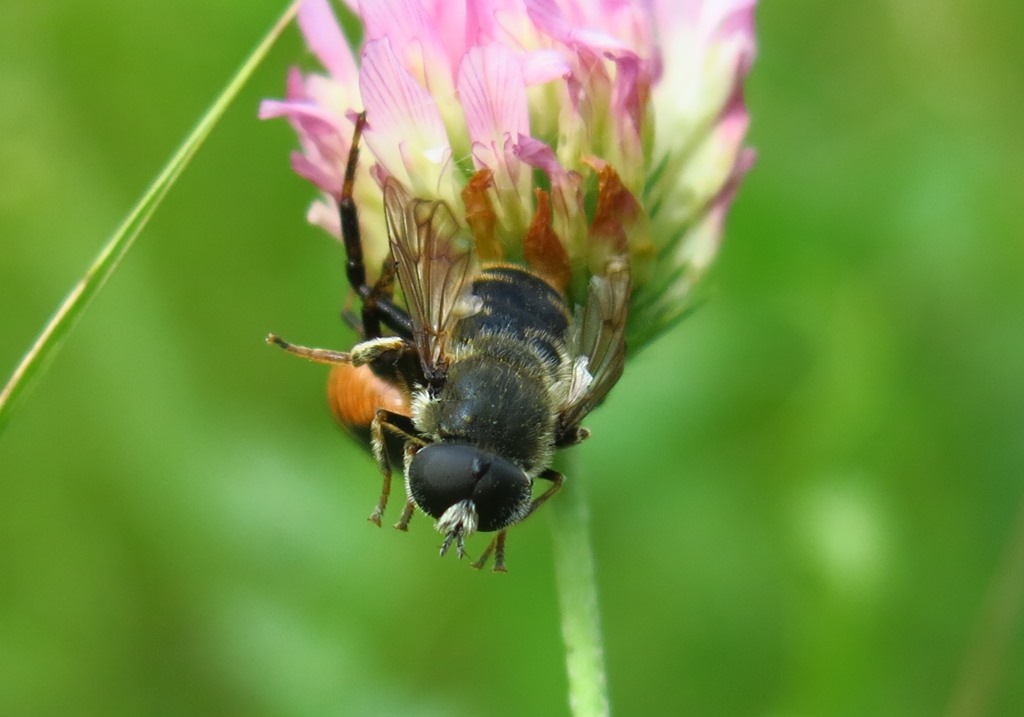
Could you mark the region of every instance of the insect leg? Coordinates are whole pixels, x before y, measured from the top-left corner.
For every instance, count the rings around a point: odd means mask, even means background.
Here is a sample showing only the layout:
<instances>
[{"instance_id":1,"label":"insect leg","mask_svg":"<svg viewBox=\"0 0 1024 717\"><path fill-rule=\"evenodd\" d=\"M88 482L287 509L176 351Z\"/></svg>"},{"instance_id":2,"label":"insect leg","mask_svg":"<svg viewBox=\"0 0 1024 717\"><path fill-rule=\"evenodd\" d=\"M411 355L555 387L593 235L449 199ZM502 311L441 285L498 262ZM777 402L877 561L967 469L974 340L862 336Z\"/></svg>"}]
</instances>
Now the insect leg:
<instances>
[{"instance_id":1,"label":"insect leg","mask_svg":"<svg viewBox=\"0 0 1024 717\"><path fill-rule=\"evenodd\" d=\"M343 321L358 334L368 341L381 336L380 323L381 304L387 305L385 310L391 314L401 315L403 323L387 322L390 328L402 338L411 339L411 333L405 329L405 324L411 321L404 310L394 305L393 300L396 265L390 253L383 263L377 280L367 296L363 297L359 315L347 308L340 313ZM367 326L376 333L368 333ZM365 322L368 317L369 323Z\"/></svg>"},{"instance_id":2,"label":"insect leg","mask_svg":"<svg viewBox=\"0 0 1024 717\"><path fill-rule=\"evenodd\" d=\"M351 353L326 349L312 348L292 344L273 334L268 334L265 341L269 344L276 345L294 355L316 363L332 365L353 363Z\"/></svg>"},{"instance_id":3,"label":"insect leg","mask_svg":"<svg viewBox=\"0 0 1024 717\"><path fill-rule=\"evenodd\" d=\"M422 373L420 361L414 345L409 340L399 337L390 336L366 340L355 346L350 352L351 362L354 366L368 365L375 374L388 381L409 388L410 383L421 381Z\"/></svg>"},{"instance_id":4,"label":"insect leg","mask_svg":"<svg viewBox=\"0 0 1024 717\"><path fill-rule=\"evenodd\" d=\"M362 313L362 328L365 339L381 337L381 323L402 336L412 337L412 322L407 312L392 301L391 290L395 275L394 260L386 262L380 278L373 286L368 285L357 210L353 195L355 176L358 164L359 144L362 132L366 124L366 116L364 111L357 117L342 187L338 201L341 231L346 253L346 274L350 285L363 300Z\"/></svg>"},{"instance_id":5,"label":"insect leg","mask_svg":"<svg viewBox=\"0 0 1024 717\"><path fill-rule=\"evenodd\" d=\"M408 530L408 525L416 508L416 504L407 491L406 502L401 515L398 521L393 527L404 532ZM404 461L406 472L408 474L408 467L412 458L420 447L408 441L405 446L404 457Z\"/></svg>"},{"instance_id":6,"label":"insect leg","mask_svg":"<svg viewBox=\"0 0 1024 717\"><path fill-rule=\"evenodd\" d=\"M373 453L383 477L381 494L377 505L369 517L369 521L380 526L383 513L386 508L391 486L392 469L387 454L387 448L385 440L385 430L397 436L405 442L407 449L410 444L421 447L427 443L415 435L415 431L410 418L384 409L378 409L371 425L371 442ZM407 525L406 511L402 511Z\"/></svg>"},{"instance_id":7,"label":"insect leg","mask_svg":"<svg viewBox=\"0 0 1024 717\"><path fill-rule=\"evenodd\" d=\"M494 555L494 572L508 572L505 563L505 549L507 537L507 528L499 531L481 555L471 566L475 569L482 569L492 554ZM564 475L552 469L546 469L537 477L553 482L551 486L539 496L531 501L527 511L521 520L524 520L558 491L564 482Z\"/></svg>"},{"instance_id":8,"label":"insect leg","mask_svg":"<svg viewBox=\"0 0 1024 717\"><path fill-rule=\"evenodd\" d=\"M555 494L561 488L564 481L564 476L560 473L552 469L547 469L537 476L553 483L546 491L536 498L531 501L528 510L523 519L532 514L538 508Z\"/></svg>"},{"instance_id":9,"label":"insect leg","mask_svg":"<svg viewBox=\"0 0 1024 717\"><path fill-rule=\"evenodd\" d=\"M507 532L507 528L499 531L481 555L475 562L471 564L472 569L482 569L492 554L494 554L494 563L493 572L508 572L505 563L505 548Z\"/></svg>"}]
</instances>

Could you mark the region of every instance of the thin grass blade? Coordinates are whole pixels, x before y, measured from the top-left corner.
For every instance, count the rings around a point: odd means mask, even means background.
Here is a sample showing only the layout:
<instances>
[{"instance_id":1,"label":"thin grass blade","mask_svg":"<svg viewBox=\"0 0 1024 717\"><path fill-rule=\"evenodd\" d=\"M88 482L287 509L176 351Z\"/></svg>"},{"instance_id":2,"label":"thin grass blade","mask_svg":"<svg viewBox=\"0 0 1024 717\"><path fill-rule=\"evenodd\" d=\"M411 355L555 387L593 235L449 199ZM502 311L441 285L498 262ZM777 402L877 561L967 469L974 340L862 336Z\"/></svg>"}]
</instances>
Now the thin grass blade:
<instances>
[{"instance_id":1,"label":"thin grass blade","mask_svg":"<svg viewBox=\"0 0 1024 717\"><path fill-rule=\"evenodd\" d=\"M19 399L52 359L64 339L94 297L112 275L170 189L198 151L297 12L298 1L288 7L245 61L204 114L99 253L86 272L65 298L22 359L0 393L0 434L4 430Z\"/></svg>"}]
</instances>

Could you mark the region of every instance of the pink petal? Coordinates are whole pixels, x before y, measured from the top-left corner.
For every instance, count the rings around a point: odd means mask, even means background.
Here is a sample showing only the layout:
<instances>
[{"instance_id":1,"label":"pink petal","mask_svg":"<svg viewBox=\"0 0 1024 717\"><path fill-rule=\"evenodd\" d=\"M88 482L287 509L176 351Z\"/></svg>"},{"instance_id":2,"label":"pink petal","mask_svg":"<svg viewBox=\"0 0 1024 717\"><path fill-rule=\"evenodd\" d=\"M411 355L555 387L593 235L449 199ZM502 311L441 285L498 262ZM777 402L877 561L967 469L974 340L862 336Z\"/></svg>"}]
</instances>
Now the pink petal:
<instances>
[{"instance_id":1,"label":"pink petal","mask_svg":"<svg viewBox=\"0 0 1024 717\"><path fill-rule=\"evenodd\" d=\"M625 53L638 55L646 59L653 55L652 18L651 10L645 2L638 3L625 0L603 0L599 2L557 2L553 0L526 0L527 10L536 27L552 38L568 45L583 45L595 52L617 56Z\"/></svg>"},{"instance_id":2,"label":"pink petal","mask_svg":"<svg viewBox=\"0 0 1024 717\"><path fill-rule=\"evenodd\" d=\"M515 151L520 160L529 165L542 170L549 176L551 184L552 227L564 245L568 247L576 247L585 233L585 221L579 221L583 216L583 196L581 190L582 177L578 173L567 171L558 160L553 149L544 142L521 134L517 140Z\"/></svg>"},{"instance_id":3,"label":"pink petal","mask_svg":"<svg viewBox=\"0 0 1024 717\"><path fill-rule=\"evenodd\" d=\"M572 24L570 19L565 16L563 9L555 0L526 0L527 11L531 20L542 32L555 39L566 41L571 31Z\"/></svg>"},{"instance_id":4,"label":"pink petal","mask_svg":"<svg viewBox=\"0 0 1024 717\"><path fill-rule=\"evenodd\" d=\"M450 68L457 68L460 60L467 47L477 43L469 41L466 15L467 8L465 3L448 0L423 0L427 13L433 20L434 29L442 47L447 51L448 63Z\"/></svg>"},{"instance_id":5,"label":"pink petal","mask_svg":"<svg viewBox=\"0 0 1024 717\"><path fill-rule=\"evenodd\" d=\"M467 41L472 44L486 44L490 42L501 42L514 49L530 49L537 46L537 33L522 0L476 0L468 3L466 20L467 26Z\"/></svg>"},{"instance_id":6,"label":"pink petal","mask_svg":"<svg viewBox=\"0 0 1024 717\"><path fill-rule=\"evenodd\" d=\"M706 221L710 222L720 239L721 235L724 231L724 227L729 207L734 200L741 181L746 174L754 165L756 158L756 152L749 148L744 148L737 156L736 162L727 180L709 206Z\"/></svg>"},{"instance_id":7,"label":"pink petal","mask_svg":"<svg viewBox=\"0 0 1024 717\"><path fill-rule=\"evenodd\" d=\"M290 156L292 168L300 176L306 179L323 191L335 196L340 193L342 186L342 178L340 172L330 165L317 161L303 153L293 152Z\"/></svg>"},{"instance_id":8,"label":"pink petal","mask_svg":"<svg viewBox=\"0 0 1024 717\"><path fill-rule=\"evenodd\" d=\"M753 165L757 154L752 149L744 149L739 154L728 179L711 202L704 217L688 231L686 236L680 245L680 257L690 265L690 271L699 276L714 258L718 251L724 232L728 211L735 197L742 178Z\"/></svg>"},{"instance_id":9,"label":"pink petal","mask_svg":"<svg viewBox=\"0 0 1024 717\"><path fill-rule=\"evenodd\" d=\"M458 90L464 108L466 121L471 141L483 143L502 142L504 134L529 134L529 122L525 83L518 61L505 45L494 43L483 47L474 47L465 55L459 69Z\"/></svg>"},{"instance_id":10,"label":"pink petal","mask_svg":"<svg viewBox=\"0 0 1024 717\"><path fill-rule=\"evenodd\" d=\"M278 100L262 100L259 106L258 118L262 120L270 119L280 117L286 115L289 103Z\"/></svg>"},{"instance_id":11,"label":"pink petal","mask_svg":"<svg viewBox=\"0 0 1024 717\"><path fill-rule=\"evenodd\" d=\"M450 95L452 91L453 66L437 31L438 20L430 16L419 0L360 0L360 15L364 24L367 46L374 40L386 38L390 41L393 52L407 71L434 95L441 97ZM465 45L460 42L457 46L459 55Z\"/></svg>"},{"instance_id":12,"label":"pink petal","mask_svg":"<svg viewBox=\"0 0 1024 717\"><path fill-rule=\"evenodd\" d=\"M294 100L305 99L305 80L303 75L297 67L291 67L289 70L286 83L286 97L290 100Z\"/></svg>"},{"instance_id":13,"label":"pink petal","mask_svg":"<svg viewBox=\"0 0 1024 717\"><path fill-rule=\"evenodd\" d=\"M700 4L694 0L683 0L681 10L667 0L658 0L655 7L665 53L664 77L653 94L653 105L659 119L685 128L687 133L701 132L706 127L719 155L730 161L739 150L747 124L746 111L742 101L742 82L750 67L756 50L753 29L754 0L708 0ZM679 136L668 133L658 133L656 154L678 151L682 144ZM704 172L703 167L691 164L690 172ZM715 165L720 175L724 169L720 162Z\"/></svg>"},{"instance_id":14,"label":"pink petal","mask_svg":"<svg viewBox=\"0 0 1024 717\"><path fill-rule=\"evenodd\" d=\"M357 75L357 69L346 39L343 35L327 0L303 0L298 13L297 21L309 47L328 71L340 82L354 81Z\"/></svg>"},{"instance_id":15,"label":"pink petal","mask_svg":"<svg viewBox=\"0 0 1024 717\"><path fill-rule=\"evenodd\" d=\"M498 40L498 27L495 16L496 9L493 2L482 0L467 3L466 22L466 38L468 44L485 44L492 41Z\"/></svg>"},{"instance_id":16,"label":"pink petal","mask_svg":"<svg viewBox=\"0 0 1024 717\"><path fill-rule=\"evenodd\" d=\"M367 115L368 125L364 137L372 152L387 171L405 181L405 174L411 179L419 179L417 170L422 168L419 163L438 164L445 160L444 153L450 151L446 132L434 99L401 64L393 51L388 37L367 43L364 51L359 85ZM409 156L402 146L420 151L420 156Z\"/></svg>"},{"instance_id":17,"label":"pink petal","mask_svg":"<svg viewBox=\"0 0 1024 717\"><path fill-rule=\"evenodd\" d=\"M754 13L756 0L731 0L725 4L724 10L720 16L721 20L718 25L719 32L724 35L740 35L750 39L752 44L754 36Z\"/></svg>"},{"instance_id":18,"label":"pink petal","mask_svg":"<svg viewBox=\"0 0 1024 717\"><path fill-rule=\"evenodd\" d=\"M482 46L496 43L504 45L519 56L521 69L526 86L532 86L563 77L570 72L570 67L562 52L553 49L535 48L538 39L537 34L521 0L478 0L468 2L466 17L466 35L468 44Z\"/></svg>"},{"instance_id":19,"label":"pink petal","mask_svg":"<svg viewBox=\"0 0 1024 717\"><path fill-rule=\"evenodd\" d=\"M554 150L547 144L534 138L520 134L514 149L516 155L521 161L546 173L550 179L552 199L556 207L562 206L563 211L574 211L581 200L578 194L580 175L566 170L558 160ZM568 230L560 232L564 242L569 234Z\"/></svg>"},{"instance_id":20,"label":"pink petal","mask_svg":"<svg viewBox=\"0 0 1024 717\"><path fill-rule=\"evenodd\" d=\"M338 132L337 116L318 105L302 101L265 100L260 104L259 119L268 119L280 117L284 117L302 124L306 130L316 133L320 131L327 132Z\"/></svg>"},{"instance_id":21,"label":"pink petal","mask_svg":"<svg viewBox=\"0 0 1024 717\"><path fill-rule=\"evenodd\" d=\"M333 155L341 145L343 132L339 125L337 116L309 103L294 102L264 101L260 109L260 117L264 119L279 117L286 117L297 132L305 148L308 149L310 144L316 145L322 153Z\"/></svg>"},{"instance_id":22,"label":"pink petal","mask_svg":"<svg viewBox=\"0 0 1024 717\"><path fill-rule=\"evenodd\" d=\"M627 56L616 60L617 67L612 92L612 111L622 130L628 129L639 139L649 87L650 78L644 75L644 67L636 56Z\"/></svg>"},{"instance_id":23,"label":"pink petal","mask_svg":"<svg viewBox=\"0 0 1024 717\"><path fill-rule=\"evenodd\" d=\"M298 135L303 152L292 155L292 164L297 173L308 179L325 192L336 194L341 189L341 177L348 152L348 142L344 140L332 117L324 117L308 106L290 106L286 103L282 103L283 116L286 116Z\"/></svg>"},{"instance_id":24,"label":"pink petal","mask_svg":"<svg viewBox=\"0 0 1024 717\"><path fill-rule=\"evenodd\" d=\"M520 171L520 163L513 151L513 138L530 133L526 88L518 60L510 49L499 43L492 43L482 47L474 47L465 55L459 69L458 92L463 105L475 166L492 169L499 196L508 199L515 195L520 205L529 197L530 175Z\"/></svg>"},{"instance_id":25,"label":"pink petal","mask_svg":"<svg viewBox=\"0 0 1024 717\"><path fill-rule=\"evenodd\" d=\"M744 101L742 91L742 75L737 78L735 89L719 119L716 132L727 147L734 148L733 151L738 151L746 135L749 125L749 115ZM745 70L738 70L738 72L745 74Z\"/></svg>"},{"instance_id":26,"label":"pink petal","mask_svg":"<svg viewBox=\"0 0 1024 717\"><path fill-rule=\"evenodd\" d=\"M307 221L311 224L319 226L339 240L341 237L340 218L337 207L332 201L322 200L317 200L312 203L307 212Z\"/></svg>"},{"instance_id":27,"label":"pink petal","mask_svg":"<svg viewBox=\"0 0 1024 717\"><path fill-rule=\"evenodd\" d=\"M327 125L326 129L338 130L340 117L328 107L323 106L315 96L311 97L307 89L329 80L315 76L304 78L296 68L292 68L289 73L287 84L287 100L265 100L261 102L258 115L261 120L285 116L294 122L307 118L319 121Z\"/></svg>"},{"instance_id":28,"label":"pink petal","mask_svg":"<svg viewBox=\"0 0 1024 717\"><path fill-rule=\"evenodd\" d=\"M532 86L567 77L571 71L571 67L561 52L553 50L539 50L526 53L520 57L521 69L524 81L527 86Z\"/></svg>"},{"instance_id":29,"label":"pink petal","mask_svg":"<svg viewBox=\"0 0 1024 717\"><path fill-rule=\"evenodd\" d=\"M678 54L684 49L679 40L687 38L695 38L703 45L710 45L732 38L740 38L752 53L754 42L754 11L757 0L652 0L652 9L655 25L663 47L669 56Z\"/></svg>"},{"instance_id":30,"label":"pink petal","mask_svg":"<svg viewBox=\"0 0 1024 717\"><path fill-rule=\"evenodd\" d=\"M547 173L553 182L567 174L566 170L558 161L554 151L548 144L534 138L522 134L518 136L515 151L520 160Z\"/></svg>"}]
</instances>

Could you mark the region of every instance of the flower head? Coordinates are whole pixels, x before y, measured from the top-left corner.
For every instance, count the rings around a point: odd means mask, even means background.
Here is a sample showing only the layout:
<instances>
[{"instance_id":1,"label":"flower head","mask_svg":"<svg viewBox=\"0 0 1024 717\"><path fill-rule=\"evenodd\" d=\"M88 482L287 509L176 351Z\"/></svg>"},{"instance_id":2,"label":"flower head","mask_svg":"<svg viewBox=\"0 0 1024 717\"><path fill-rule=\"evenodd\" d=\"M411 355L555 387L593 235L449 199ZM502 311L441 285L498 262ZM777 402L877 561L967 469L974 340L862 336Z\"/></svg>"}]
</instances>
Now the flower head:
<instances>
[{"instance_id":1,"label":"flower head","mask_svg":"<svg viewBox=\"0 0 1024 717\"><path fill-rule=\"evenodd\" d=\"M635 346L684 314L688 292L716 255L727 209L754 154L743 146L748 120L741 87L754 55L753 0L468 0L463 4L437 0L364 0L349 7L363 22L364 44L354 56L326 0L305 0L299 12L299 26L325 72L290 71L286 99L263 102L260 117L287 117L299 136L301 151L292 154L292 167L324 193L309 209L308 219L340 237L337 207L356 113L366 111L367 121L355 192L363 234L369 267L380 266L388 252L381 186L391 177L416 198L445 200L471 237L481 260L524 261L580 304L595 266L619 248L628 247L633 283L628 336Z\"/></svg>"}]
</instances>

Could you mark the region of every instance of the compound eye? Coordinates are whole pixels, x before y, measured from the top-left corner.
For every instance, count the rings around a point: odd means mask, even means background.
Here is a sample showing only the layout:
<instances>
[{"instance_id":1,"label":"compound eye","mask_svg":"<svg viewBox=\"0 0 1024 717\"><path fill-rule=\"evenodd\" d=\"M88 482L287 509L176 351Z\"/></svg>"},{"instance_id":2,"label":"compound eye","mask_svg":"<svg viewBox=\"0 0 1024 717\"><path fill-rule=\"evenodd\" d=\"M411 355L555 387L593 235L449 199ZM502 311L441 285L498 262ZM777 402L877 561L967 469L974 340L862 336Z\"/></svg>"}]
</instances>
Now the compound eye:
<instances>
[{"instance_id":1,"label":"compound eye","mask_svg":"<svg viewBox=\"0 0 1024 717\"><path fill-rule=\"evenodd\" d=\"M484 532L498 530L521 520L527 515L531 500L531 481L519 467L497 456L493 456L489 470L478 482L474 491L473 499L479 515L479 530Z\"/></svg>"},{"instance_id":2,"label":"compound eye","mask_svg":"<svg viewBox=\"0 0 1024 717\"><path fill-rule=\"evenodd\" d=\"M409 484L413 499L422 510L437 519L451 506L463 500L471 499L476 484L489 468L483 453L474 447L454 444L437 443L426 446L416 453L409 467Z\"/></svg>"},{"instance_id":3,"label":"compound eye","mask_svg":"<svg viewBox=\"0 0 1024 717\"><path fill-rule=\"evenodd\" d=\"M477 529L483 531L497 530L522 518L530 503L531 483L522 470L512 463L493 454L468 445L441 443L426 446L415 454L409 467L409 486L413 499L422 510L437 520L452 506L462 501L471 501L477 513Z\"/></svg>"}]
</instances>

